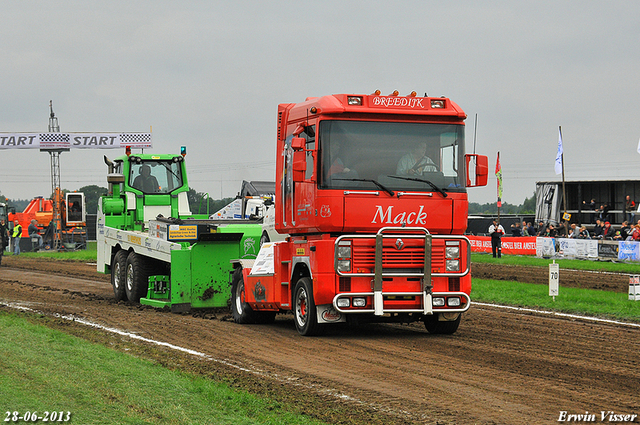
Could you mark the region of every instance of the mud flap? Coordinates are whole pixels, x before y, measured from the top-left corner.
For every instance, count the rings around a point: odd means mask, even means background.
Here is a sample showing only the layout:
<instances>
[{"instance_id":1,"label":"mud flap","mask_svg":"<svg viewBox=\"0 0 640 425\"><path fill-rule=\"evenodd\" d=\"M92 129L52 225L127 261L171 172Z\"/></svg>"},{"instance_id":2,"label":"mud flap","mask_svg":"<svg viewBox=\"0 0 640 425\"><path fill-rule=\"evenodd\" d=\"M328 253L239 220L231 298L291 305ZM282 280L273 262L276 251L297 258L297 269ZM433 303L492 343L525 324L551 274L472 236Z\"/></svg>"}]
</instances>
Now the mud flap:
<instances>
[{"instance_id":1,"label":"mud flap","mask_svg":"<svg viewBox=\"0 0 640 425\"><path fill-rule=\"evenodd\" d=\"M341 313L336 310L332 304L325 304L316 306L317 314L317 319L318 323L335 323L346 322L346 315Z\"/></svg>"}]
</instances>

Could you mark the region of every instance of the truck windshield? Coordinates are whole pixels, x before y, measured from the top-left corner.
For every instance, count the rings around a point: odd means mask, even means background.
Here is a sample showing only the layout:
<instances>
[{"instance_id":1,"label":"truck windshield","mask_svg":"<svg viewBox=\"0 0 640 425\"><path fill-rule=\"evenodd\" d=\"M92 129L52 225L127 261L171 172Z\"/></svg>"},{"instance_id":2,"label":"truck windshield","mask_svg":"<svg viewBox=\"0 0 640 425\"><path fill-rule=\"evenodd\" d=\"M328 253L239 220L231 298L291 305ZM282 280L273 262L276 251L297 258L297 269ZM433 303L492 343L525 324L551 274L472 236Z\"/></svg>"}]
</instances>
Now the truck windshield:
<instances>
[{"instance_id":1,"label":"truck windshield","mask_svg":"<svg viewBox=\"0 0 640 425\"><path fill-rule=\"evenodd\" d=\"M169 193L182 186L183 181L180 163L174 162L170 160L148 160L141 163L131 163L131 168L129 178L129 186L145 193Z\"/></svg>"},{"instance_id":2,"label":"truck windshield","mask_svg":"<svg viewBox=\"0 0 640 425\"><path fill-rule=\"evenodd\" d=\"M464 126L458 124L412 123L325 120L319 124L318 143L320 152L319 181L320 188L329 189L366 189L379 190L378 183L391 190L398 191L434 191L434 186L448 192L466 192L464 185L465 180L463 163L464 153Z\"/></svg>"}]
</instances>

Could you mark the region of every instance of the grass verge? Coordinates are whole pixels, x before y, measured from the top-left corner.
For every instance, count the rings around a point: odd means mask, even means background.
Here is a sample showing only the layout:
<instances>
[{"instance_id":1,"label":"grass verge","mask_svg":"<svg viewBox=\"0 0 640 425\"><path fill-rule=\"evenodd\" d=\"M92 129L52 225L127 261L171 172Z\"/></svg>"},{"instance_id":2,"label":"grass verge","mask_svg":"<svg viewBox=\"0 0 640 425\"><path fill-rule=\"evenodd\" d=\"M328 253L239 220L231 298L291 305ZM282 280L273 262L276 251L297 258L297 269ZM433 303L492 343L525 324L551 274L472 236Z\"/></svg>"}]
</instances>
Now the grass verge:
<instances>
[{"instance_id":1,"label":"grass verge","mask_svg":"<svg viewBox=\"0 0 640 425\"><path fill-rule=\"evenodd\" d=\"M640 274L640 263L634 262L600 261L555 258L555 263L559 264L561 269L601 271L634 274ZM506 265L523 266L532 266L547 267L554 260L530 256L504 255L500 258L493 258L491 254L479 253L471 253L471 262Z\"/></svg>"},{"instance_id":2,"label":"grass verge","mask_svg":"<svg viewBox=\"0 0 640 425\"><path fill-rule=\"evenodd\" d=\"M8 412L18 412L21 416L28 412L37 412L41 417L47 412L71 412L70 423L97 424L111 423L116 424L160 423L165 424L278 424L322 423L307 416L292 413L280 403L260 398L243 391L234 390L223 384L205 378L170 370L146 360L140 359L32 322L21 315L0 311L0 371L0 403L4 420Z\"/></svg>"},{"instance_id":3,"label":"grass verge","mask_svg":"<svg viewBox=\"0 0 640 425\"><path fill-rule=\"evenodd\" d=\"M510 281L473 279L471 298L474 301L544 309L573 314L588 315L596 317L637 322L640 322L640 301L629 301L628 294L600 290L573 288L560 288L559 295L554 298L549 295L548 286L544 285L523 283Z\"/></svg>"}]
</instances>

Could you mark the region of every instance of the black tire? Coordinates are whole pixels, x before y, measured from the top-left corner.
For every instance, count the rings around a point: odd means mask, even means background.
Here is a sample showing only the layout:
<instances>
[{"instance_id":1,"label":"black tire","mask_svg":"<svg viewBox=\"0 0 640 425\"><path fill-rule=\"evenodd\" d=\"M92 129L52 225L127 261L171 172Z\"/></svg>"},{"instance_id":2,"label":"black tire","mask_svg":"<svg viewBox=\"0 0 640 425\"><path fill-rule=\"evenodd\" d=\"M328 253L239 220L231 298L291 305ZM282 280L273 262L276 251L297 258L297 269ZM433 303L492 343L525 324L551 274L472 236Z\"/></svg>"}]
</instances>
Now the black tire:
<instances>
[{"instance_id":1,"label":"black tire","mask_svg":"<svg viewBox=\"0 0 640 425\"><path fill-rule=\"evenodd\" d=\"M116 300L118 301L127 299L125 288L126 284L126 267L128 252L124 250L119 250L114 256L111 267L111 282Z\"/></svg>"},{"instance_id":2,"label":"black tire","mask_svg":"<svg viewBox=\"0 0 640 425\"><path fill-rule=\"evenodd\" d=\"M320 334L322 327L317 321L317 311L313 296L313 291L311 279L307 277L298 280L294 292L294 297L293 301L294 307L294 321L299 334L303 336L312 336Z\"/></svg>"},{"instance_id":3,"label":"black tire","mask_svg":"<svg viewBox=\"0 0 640 425\"><path fill-rule=\"evenodd\" d=\"M433 334L437 334L450 335L456 332L460 324L461 320L462 314L459 314L456 320L452 321L439 321L437 312L436 314L424 316L424 323L426 328L429 333Z\"/></svg>"},{"instance_id":4,"label":"black tire","mask_svg":"<svg viewBox=\"0 0 640 425\"><path fill-rule=\"evenodd\" d=\"M127 257L126 266L125 292L129 301L138 303L141 297L146 296L148 289L148 279L150 275L148 264L148 260L144 257L132 251Z\"/></svg>"}]
</instances>

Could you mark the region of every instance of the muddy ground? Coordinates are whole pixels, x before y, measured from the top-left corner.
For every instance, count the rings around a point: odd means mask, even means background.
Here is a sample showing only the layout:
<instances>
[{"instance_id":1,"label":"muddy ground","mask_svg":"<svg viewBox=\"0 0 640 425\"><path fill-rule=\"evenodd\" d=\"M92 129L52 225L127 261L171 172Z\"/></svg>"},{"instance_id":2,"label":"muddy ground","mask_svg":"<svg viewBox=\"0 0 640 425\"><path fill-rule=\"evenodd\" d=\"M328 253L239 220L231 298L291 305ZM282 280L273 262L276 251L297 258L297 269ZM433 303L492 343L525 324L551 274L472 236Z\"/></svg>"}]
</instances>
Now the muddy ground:
<instances>
[{"instance_id":1,"label":"muddy ground","mask_svg":"<svg viewBox=\"0 0 640 425\"><path fill-rule=\"evenodd\" d=\"M595 413L600 423L600 411L640 415L640 327L566 318L473 305L454 336L430 336L422 325L371 325L355 328L337 327L323 337L307 338L297 335L291 315L278 316L274 325L237 325L230 321L227 310L215 310L179 315L114 300L108 277L96 273L93 265L5 256L0 269L0 308L12 310L19 305L45 314L24 313L53 327L174 368L222 380L233 386L275 398L306 414L337 424L557 424L562 411L573 414ZM474 277L548 283L547 268L522 268L473 264ZM573 276L562 270L561 284L623 292L628 289L628 275L577 273ZM129 332L141 337L196 351L200 356L82 325L77 321L55 318L54 313Z\"/></svg>"}]
</instances>

